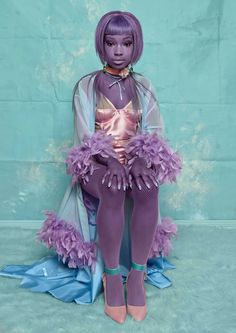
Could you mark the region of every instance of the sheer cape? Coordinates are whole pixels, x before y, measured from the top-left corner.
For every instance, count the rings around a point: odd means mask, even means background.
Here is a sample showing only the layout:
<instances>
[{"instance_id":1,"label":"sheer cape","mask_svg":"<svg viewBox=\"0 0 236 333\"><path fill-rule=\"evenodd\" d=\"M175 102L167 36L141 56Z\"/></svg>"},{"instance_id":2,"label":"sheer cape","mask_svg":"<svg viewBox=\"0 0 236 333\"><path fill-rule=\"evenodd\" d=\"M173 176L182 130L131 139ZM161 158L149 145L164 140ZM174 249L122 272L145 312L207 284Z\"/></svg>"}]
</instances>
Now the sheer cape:
<instances>
[{"instance_id":1,"label":"sheer cape","mask_svg":"<svg viewBox=\"0 0 236 333\"><path fill-rule=\"evenodd\" d=\"M102 275L104 268L103 258L98 246L98 236L96 228L96 217L99 200L90 195L83 190L78 179L86 179L87 172L93 172L94 168L92 156L99 152L105 156L112 155L112 138L108 138L104 133L95 132L96 95L93 86L95 75L91 72L76 83L73 93L73 102L74 130L73 147L69 150L66 161L67 167L67 173L72 175L57 213L46 210L47 218L44 222L43 226L37 233L36 240L41 241L55 253L50 256L45 257L31 265L10 265L0 271L0 275L22 278L21 287L28 288L36 292L49 292L55 297L65 302L74 301L79 304L86 304L93 303L102 290ZM182 166L179 154L171 149L164 135L164 123L154 89L150 81L137 73L133 73L137 88L139 101L142 109L142 117L140 127L136 136L132 139L127 147L127 157L131 166L136 156L143 156L147 161L147 165L155 170L160 183L176 181L176 177L179 173ZM164 275L164 270L175 268L166 258L172 248L171 238L177 235L177 227L169 216L161 218L159 203L158 204L158 222L147 264L146 277L146 282L161 289L171 285L170 279ZM131 264L129 223L130 224L133 202L127 197L125 201L125 225L120 255L120 265L124 282Z\"/></svg>"}]
</instances>

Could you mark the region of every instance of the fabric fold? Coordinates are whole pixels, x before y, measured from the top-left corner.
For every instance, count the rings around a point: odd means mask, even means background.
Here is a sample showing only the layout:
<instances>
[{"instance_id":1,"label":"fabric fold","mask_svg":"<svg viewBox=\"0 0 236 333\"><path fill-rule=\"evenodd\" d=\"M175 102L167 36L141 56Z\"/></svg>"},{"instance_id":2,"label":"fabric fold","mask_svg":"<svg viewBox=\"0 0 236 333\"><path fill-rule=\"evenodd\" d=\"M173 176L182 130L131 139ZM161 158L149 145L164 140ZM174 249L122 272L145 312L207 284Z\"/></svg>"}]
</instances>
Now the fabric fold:
<instances>
[{"instance_id":1,"label":"fabric fold","mask_svg":"<svg viewBox=\"0 0 236 333\"><path fill-rule=\"evenodd\" d=\"M0 270L0 276L23 279L20 284L20 288L30 289L32 292L49 293L54 297L66 303L73 302L79 304L88 305L93 303L99 294L103 292L103 288L101 280L102 270L98 270L96 275L91 275L89 267L79 268L70 268L61 262L57 255L52 254L41 258L41 259L29 265L8 265ZM171 264L165 257L158 257L147 261L147 274L145 282L158 288L161 289L171 286L172 282L164 273L170 269L176 269L175 265ZM125 283L128 272L125 266L121 266L122 277L123 283Z\"/></svg>"}]
</instances>

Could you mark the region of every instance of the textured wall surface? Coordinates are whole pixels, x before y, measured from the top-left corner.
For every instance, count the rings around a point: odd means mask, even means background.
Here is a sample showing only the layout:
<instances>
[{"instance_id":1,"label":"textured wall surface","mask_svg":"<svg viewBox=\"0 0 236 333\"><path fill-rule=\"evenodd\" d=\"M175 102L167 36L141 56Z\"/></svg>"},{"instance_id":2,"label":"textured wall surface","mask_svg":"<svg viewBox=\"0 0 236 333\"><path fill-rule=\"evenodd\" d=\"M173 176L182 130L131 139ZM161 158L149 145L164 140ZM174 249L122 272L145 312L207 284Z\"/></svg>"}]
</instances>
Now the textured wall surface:
<instances>
[{"instance_id":1,"label":"textured wall surface","mask_svg":"<svg viewBox=\"0 0 236 333\"><path fill-rule=\"evenodd\" d=\"M72 90L75 83L81 76L102 66L95 52L94 45L94 34L97 22L102 15L111 10L121 10L130 11L136 15L142 24L145 42L143 55L134 68L151 79L156 89L170 144L182 154L184 162L184 169L176 184L166 185L161 188L160 197L162 215L169 215L175 219L235 219L236 211L235 175L236 171L236 142L235 138L236 122L235 106L236 102L236 22L235 18L236 4L235 0L166 0L146 1L50 0L35 1L29 0L1 0L0 5L0 169L0 219L44 219L43 209L57 210L61 201L70 178L65 171L63 148L71 146L73 134L73 115L71 109Z\"/></svg>"}]
</instances>

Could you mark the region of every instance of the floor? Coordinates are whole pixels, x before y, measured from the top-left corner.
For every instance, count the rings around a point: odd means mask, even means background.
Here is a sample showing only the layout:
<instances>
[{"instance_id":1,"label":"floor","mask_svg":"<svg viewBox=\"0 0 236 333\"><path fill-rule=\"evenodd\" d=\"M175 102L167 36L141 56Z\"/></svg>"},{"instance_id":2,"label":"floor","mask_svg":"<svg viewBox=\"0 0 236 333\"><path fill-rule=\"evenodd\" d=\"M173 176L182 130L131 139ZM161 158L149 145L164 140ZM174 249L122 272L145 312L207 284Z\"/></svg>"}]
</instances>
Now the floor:
<instances>
[{"instance_id":1,"label":"floor","mask_svg":"<svg viewBox=\"0 0 236 333\"><path fill-rule=\"evenodd\" d=\"M102 293L92 305L79 305L75 303L65 303L56 299L49 294L34 293L28 289L19 288L20 279L5 277L0 277L0 333L39 333L43 332L58 333L63 332L68 333L99 332L124 332L193 333L236 333L236 262L235 258L236 250L236 222L231 224L223 221L218 225L210 224L202 222L198 224L187 221L183 224L179 224L178 238L173 241L174 248L167 260L176 265L176 269L167 271L167 275L173 282L172 286L161 290L145 283L148 311L146 319L141 322L136 322L129 315L123 325L117 324L103 313L104 300ZM29 264L50 253L44 246L34 242L35 230L31 228L11 228L5 223L0 229L0 267L9 264Z\"/></svg>"}]
</instances>

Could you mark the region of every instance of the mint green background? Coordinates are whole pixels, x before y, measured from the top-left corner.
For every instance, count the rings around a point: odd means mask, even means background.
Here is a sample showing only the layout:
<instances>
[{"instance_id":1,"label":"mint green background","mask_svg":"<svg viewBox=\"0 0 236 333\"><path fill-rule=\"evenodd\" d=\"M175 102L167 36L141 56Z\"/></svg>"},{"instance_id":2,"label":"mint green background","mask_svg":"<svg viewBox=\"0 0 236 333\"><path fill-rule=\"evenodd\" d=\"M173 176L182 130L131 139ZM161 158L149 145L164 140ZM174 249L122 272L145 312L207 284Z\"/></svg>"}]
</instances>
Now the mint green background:
<instances>
[{"instance_id":1,"label":"mint green background","mask_svg":"<svg viewBox=\"0 0 236 333\"><path fill-rule=\"evenodd\" d=\"M63 149L72 145L73 129L73 115L71 109L72 90L75 83L81 76L101 67L100 59L95 55L94 42L94 34L97 23L102 15L111 10L121 10L130 11L137 16L141 23L144 34L144 52L135 69L151 79L156 89L166 129L166 133L172 147L182 155L184 162L183 171L176 184L162 186L160 198L162 216L168 215L177 220L235 219L236 207L235 179L236 165L235 157L236 147L235 133L236 117L235 107L236 101L236 22L235 18L236 4L234 0L202 0L112 1L44 0L40 1L20 0L1 0L0 5L0 169L0 220L17 220L44 219L43 209L58 209L70 177L66 174Z\"/></svg>"}]
</instances>

